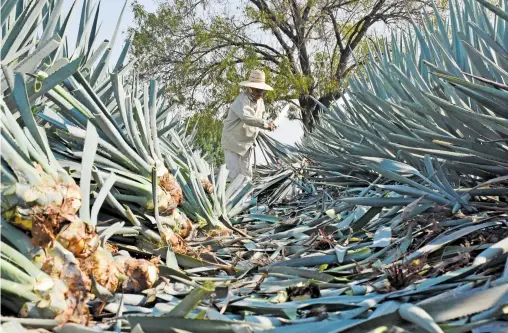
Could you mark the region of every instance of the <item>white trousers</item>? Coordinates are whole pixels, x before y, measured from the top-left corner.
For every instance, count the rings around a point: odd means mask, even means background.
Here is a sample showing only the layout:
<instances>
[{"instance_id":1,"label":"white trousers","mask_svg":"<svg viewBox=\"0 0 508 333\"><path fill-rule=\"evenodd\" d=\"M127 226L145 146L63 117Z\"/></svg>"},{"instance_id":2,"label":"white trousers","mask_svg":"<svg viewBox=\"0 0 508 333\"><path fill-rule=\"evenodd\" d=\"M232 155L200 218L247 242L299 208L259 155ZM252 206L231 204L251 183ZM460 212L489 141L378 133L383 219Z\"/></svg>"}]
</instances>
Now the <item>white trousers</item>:
<instances>
[{"instance_id":1,"label":"white trousers","mask_svg":"<svg viewBox=\"0 0 508 333\"><path fill-rule=\"evenodd\" d=\"M224 150L226 165L229 172L228 177L231 181L235 179L239 174L243 175L249 179L252 179L252 171L251 158L252 150L247 151L244 157L238 154L230 151Z\"/></svg>"}]
</instances>

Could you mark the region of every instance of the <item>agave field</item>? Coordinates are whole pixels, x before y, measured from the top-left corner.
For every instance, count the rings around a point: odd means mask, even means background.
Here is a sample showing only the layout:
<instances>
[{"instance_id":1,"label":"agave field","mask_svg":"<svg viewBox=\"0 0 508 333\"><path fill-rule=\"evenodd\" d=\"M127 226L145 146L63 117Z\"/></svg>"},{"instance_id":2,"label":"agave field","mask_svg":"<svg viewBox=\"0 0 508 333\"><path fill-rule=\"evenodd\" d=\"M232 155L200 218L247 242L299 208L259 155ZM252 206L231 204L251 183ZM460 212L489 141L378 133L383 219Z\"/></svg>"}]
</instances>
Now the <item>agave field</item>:
<instances>
[{"instance_id":1,"label":"agave field","mask_svg":"<svg viewBox=\"0 0 508 333\"><path fill-rule=\"evenodd\" d=\"M450 0L446 17L422 13L423 23L393 34L385 43L371 46L371 60L350 80L344 99L323 110L318 126L296 147L285 146L263 133L258 140L269 165L257 167L254 182L240 177L228 183L226 166L212 167L193 145L193 133L188 134L185 120L173 116L160 81L140 81L135 70L136 58L128 58L130 39L126 40L119 59L112 59L111 50L118 36L118 26L110 40L97 41L99 1L76 1L68 13L62 12L63 0L1 0L1 94L1 322L2 332L294 332L508 332L508 0ZM67 34L73 17L80 17L77 37ZM68 38L77 38L75 51L67 47Z\"/></svg>"}]
</instances>

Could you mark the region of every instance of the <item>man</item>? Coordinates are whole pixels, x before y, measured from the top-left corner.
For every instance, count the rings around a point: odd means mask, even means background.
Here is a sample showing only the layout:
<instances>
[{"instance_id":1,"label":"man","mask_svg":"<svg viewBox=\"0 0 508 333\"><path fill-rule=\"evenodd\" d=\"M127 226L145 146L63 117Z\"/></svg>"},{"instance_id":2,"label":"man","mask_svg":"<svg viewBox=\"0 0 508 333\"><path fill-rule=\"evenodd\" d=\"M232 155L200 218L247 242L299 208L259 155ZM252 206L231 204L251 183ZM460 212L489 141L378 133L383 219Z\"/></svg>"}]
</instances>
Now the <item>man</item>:
<instances>
[{"instance_id":1,"label":"man","mask_svg":"<svg viewBox=\"0 0 508 333\"><path fill-rule=\"evenodd\" d=\"M240 173L249 179L252 178L251 156L254 149L254 144L260 129L274 131L275 125L263 119L263 114L265 110L263 99L264 90L265 91L274 89L265 83L265 73L260 70L252 70L248 81L243 81L239 85L248 89L241 92L231 106L223 126L222 139L222 144L230 180L234 180Z\"/></svg>"}]
</instances>

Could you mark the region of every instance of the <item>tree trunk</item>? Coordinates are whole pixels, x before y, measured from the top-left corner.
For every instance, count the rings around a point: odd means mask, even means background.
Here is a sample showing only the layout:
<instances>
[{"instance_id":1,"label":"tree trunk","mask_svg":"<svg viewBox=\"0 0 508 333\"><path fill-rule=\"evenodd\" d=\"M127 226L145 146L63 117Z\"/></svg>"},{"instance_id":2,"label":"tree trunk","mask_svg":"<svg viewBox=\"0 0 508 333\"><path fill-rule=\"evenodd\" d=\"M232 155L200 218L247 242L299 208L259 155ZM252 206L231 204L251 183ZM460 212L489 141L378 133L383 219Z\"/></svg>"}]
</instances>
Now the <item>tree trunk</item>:
<instances>
[{"instance_id":1,"label":"tree trunk","mask_svg":"<svg viewBox=\"0 0 508 333\"><path fill-rule=\"evenodd\" d=\"M301 108L301 116L302 122L304 126L305 132L304 130L304 135L306 135L314 130L315 125L313 115L313 110L315 106L315 102L309 97L305 95L301 95L299 99L299 103Z\"/></svg>"},{"instance_id":2,"label":"tree trunk","mask_svg":"<svg viewBox=\"0 0 508 333\"><path fill-rule=\"evenodd\" d=\"M310 112L307 110L303 109L302 112L302 122L305 128L304 135L304 136L313 131L314 127L314 125L311 118L311 112Z\"/></svg>"},{"instance_id":3,"label":"tree trunk","mask_svg":"<svg viewBox=\"0 0 508 333\"><path fill-rule=\"evenodd\" d=\"M314 100L307 96L301 95L299 99L300 107L302 108L301 113L301 119L306 131L305 130L304 136L308 133L312 133L315 128L316 124L319 124L321 120L321 113L326 111L321 109L321 106L317 104ZM339 98L342 94L339 92L335 93L331 93L321 97L317 100L326 107L330 107L331 103Z\"/></svg>"}]
</instances>

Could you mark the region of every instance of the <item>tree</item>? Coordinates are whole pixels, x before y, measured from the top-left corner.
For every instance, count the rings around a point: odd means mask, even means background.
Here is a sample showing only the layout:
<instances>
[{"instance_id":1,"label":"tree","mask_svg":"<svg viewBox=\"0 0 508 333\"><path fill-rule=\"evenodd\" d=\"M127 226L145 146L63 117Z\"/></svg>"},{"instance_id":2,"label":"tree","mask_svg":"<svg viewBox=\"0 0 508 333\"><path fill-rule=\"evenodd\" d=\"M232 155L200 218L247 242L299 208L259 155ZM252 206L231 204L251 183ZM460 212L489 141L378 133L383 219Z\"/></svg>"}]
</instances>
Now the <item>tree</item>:
<instances>
[{"instance_id":1,"label":"tree","mask_svg":"<svg viewBox=\"0 0 508 333\"><path fill-rule=\"evenodd\" d=\"M189 118L187 124L187 134L190 134L196 127L196 135L194 138L194 144L202 150L203 155L208 161L214 165L221 165L225 163L221 142L222 126L222 122L216 119L210 113L196 113Z\"/></svg>"},{"instance_id":2,"label":"tree","mask_svg":"<svg viewBox=\"0 0 508 333\"><path fill-rule=\"evenodd\" d=\"M134 55L138 58L138 66L141 76L157 76L166 84L167 92L174 103L188 110L220 116L239 92L238 82L244 80L249 69L263 67L274 90L266 95L267 108L273 115L282 103L290 102L298 105L294 114L310 132L319 116L317 103L308 96L313 96L327 106L341 95L348 77L361 62L368 49L366 41L371 40L376 41L375 35L370 32L377 23L388 26L419 17L430 0L206 0L163 0L155 13L149 13L137 2L133 4L135 25L131 30L133 34Z\"/></svg>"}]
</instances>

